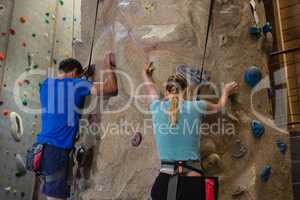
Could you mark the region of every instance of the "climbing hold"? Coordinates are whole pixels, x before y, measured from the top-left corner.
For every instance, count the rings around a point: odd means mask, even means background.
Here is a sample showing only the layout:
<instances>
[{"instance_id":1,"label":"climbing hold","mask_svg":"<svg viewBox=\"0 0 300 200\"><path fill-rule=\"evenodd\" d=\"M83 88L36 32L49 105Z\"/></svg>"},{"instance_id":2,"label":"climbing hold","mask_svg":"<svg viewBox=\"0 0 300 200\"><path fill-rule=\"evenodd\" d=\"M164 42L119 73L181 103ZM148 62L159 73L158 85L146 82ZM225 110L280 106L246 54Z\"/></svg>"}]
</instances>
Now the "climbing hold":
<instances>
[{"instance_id":1,"label":"climbing hold","mask_svg":"<svg viewBox=\"0 0 300 200\"><path fill-rule=\"evenodd\" d=\"M0 5L0 16L4 14L5 10L5 5L1 4Z\"/></svg>"},{"instance_id":2,"label":"climbing hold","mask_svg":"<svg viewBox=\"0 0 300 200\"><path fill-rule=\"evenodd\" d=\"M45 23L48 24L50 23L49 19L45 19Z\"/></svg>"},{"instance_id":3,"label":"climbing hold","mask_svg":"<svg viewBox=\"0 0 300 200\"><path fill-rule=\"evenodd\" d=\"M53 63L56 65L58 63L56 59L53 59Z\"/></svg>"},{"instance_id":4,"label":"climbing hold","mask_svg":"<svg viewBox=\"0 0 300 200\"><path fill-rule=\"evenodd\" d=\"M265 24L264 25L262 28L263 33L265 34L269 32L272 32L272 27L270 23L268 22Z\"/></svg>"},{"instance_id":5,"label":"climbing hold","mask_svg":"<svg viewBox=\"0 0 300 200\"><path fill-rule=\"evenodd\" d=\"M261 138L264 133L265 129L263 125L263 124L256 120L253 120L251 123L251 129L254 136L254 137L258 139Z\"/></svg>"},{"instance_id":6,"label":"climbing hold","mask_svg":"<svg viewBox=\"0 0 300 200\"><path fill-rule=\"evenodd\" d=\"M0 100L0 105L1 107L4 103L4 101Z\"/></svg>"},{"instance_id":7,"label":"climbing hold","mask_svg":"<svg viewBox=\"0 0 300 200\"><path fill-rule=\"evenodd\" d=\"M67 21L65 20L68 18L64 17L62 19L63 21Z\"/></svg>"},{"instance_id":8,"label":"climbing hold","mask_svg":"<svg viewBox=\"0 0 300 200\"><path fill-rule=\"evenodd\" d=\"M267 90L268 96L270 99L274 97L274 93L273 88L268 88Z\"/></svg>"},{"instance_id":9,"label":"climbing hold","mask_svg":"<svg viewBox=\"0 0 300 200\"><path fill-rule=\"evenodd\" d=\"M21 16L19 20L20 20L20 22L24 24L25 23L27 22L27 18L25 16Z\"/></svg>"},{"instance_id":10,"label":"climbing hold","mask_svg":"<svg viewBox=\"0 0 300 200\"><path fill-rule=\"evenodd\" d=\"M236 199L245 193L246 188L242 186L239 186L233 190L232 194L232 198L235 199Z\"/></svg>"},{"instance_id":11,"label":"climbing hold","mask_svg":"<svg viewBox=\"0 0 300 200\"><path fill-rule=\"evenodd\" d=\"M27 47L27 44L24 42L22 42L22 47Z\"/></svg>"},{"instance_id":12,"label":"climbing hold","mask_svg":"<svg viewBox=\"0 0 300 200\"><path fill-rule=\"evenodd\" d=\"M12 188L9 186L5 188L4 187L4 191L7 193L9 193L10 192Z\"/></svg>"},{"instance_id":13,"label":"climbing hold","mask_svg":"<svg viewBox=\"0 0 300 200\"><path fill-rule=\"evenodd\" d=\"M0 61L4 61L5 59L5 54L1 52L0 53Z\"/></svg>"},{"instance_id":14,"label":"climbing hold","mask_svg":"<svg viewBox=\"0 0 300 200\"><path fill-rule=\"evenodd\" d=\"M6 32L2 32L1 35L2 36L6 36L8 34Z\"/></svg>"},{"instance_id":15,"label":"climbing hold","mask_svg":"<svg viewBox=\"0 0 300 200\"><path fill-rule=\"evenodd\" d=\"M265 165L261 171L260 176L262 182L267 182L269 179L272 169L273 168L269 165L266 165L266 167Z\"/></svg>"},{"instance_id":16,"label":"climbing hold","mask_svg":"<svg viewBox=\"0 0 300 200\"><path fill-rule=\"evenodd\" d=\"M153 11L156 7L154 3L152 2L147 2L144 6L145 11Z\"/></svg>"},{"instance_id":17,"label":"climbing hold","mask_svg":"<svg viewBox=\"0 0 300 200\"><path fill-rule=\"evenodd\" d=\"M218 168L219 167L221 163L221 159L218 154L213 153L208 156L203 158L201 162L202 168L206 171L211 171Z\"/></svg>"},{"instance_id":18,"label":"climbing hold","mask_svg":"<svg viewBox=\"0 0 300 200\"><path fill-rule=\"evenodd\" d=\"M282 154L286 154L285 153L287 149L287 146L282 140L278 139L276 142L278 149Z\"/></svg>"},{"instance_id":19,"label":"climbing hold","mask_svg":"<svg viewBox=\"0 0 300 200\"><path fill-rule=\"evenodd\" d=\"M247 151L248 151L246 147L242 144L241 139L240 141L239 139L235 141L233 145L233 150L232 157L236 159L241 158L246 155Z\"/></svg>"},{"instance_id":20,"label":"climbing hold","mask_svg":"<svg viewBox=\"0 0 300 200\"><path fill-rule=\"evenodd\" d=\"M248 67L245 71L244 76L244 80L248 86L253 87L257 85L260 81L262 78L262 74L259 68L255 66L250 66L252 67Z\"/></svg>"},{"instance_id":21,"label":"climbing hold","mask_svg":"<svg viewBox=\"0 0 300 200\"><path fill-rule=\"evenodd\" d=\"M34 38L38 35L36 33L32 33L32 37Z\"/></svg>"},{"instance_id":22,"label":"climbing hold","mask_svg":"<svg viewBox=\"0 0 300 200\"><path fill-rule=\"evenodd\" d=\"M21 80L17 80L16 82L19 87L21 87L23 85L23 81Z\"/></svg>"},{"instance_id":23,"label":"climbing hold","mask_svg":"<svg viewBox=\"0 0 300 200\"><path fill-rule=\"evenodd\" d=\"M47 38L49 37L49 34L48 33L44 33L44 37Z\"/></svg>"},{"instance_id":24,"label":"climbing hold","mask_svg":"<svg viewBox=\"0 0 300 200\"><path fill-rule=\"evenodd\" d=\"M139 132L135 132L131 140L131 142L132 146L137 147L141 144L142 140L142 134Z\"/></svg>"},{"instance_id":25,"label":"climbing hold","mask_svg":"<svg viewBox=\"0 0 300 200\"><path fill-rule=\"evenodd\" d=\"M24 198L25 196L25 192L21 192L20 194L21 198Z\"/></svg>"},{"instance_id":26,"label":"climbing hold","mask_svg":"<svg viewBox=\"0 0 300 200\"><path fill-rule=\"evenodd\" d=\"M20 154L16 154L16 165L17 171L15 175L17 176L15 177L21 177L25 175L26 175L27 169L26 171L25 163L23 159Z\"/></svg>"},{"instance_id":27,"label":"climbing hold","mask_svg":"<svg viewBox=\"0 0 300 200\"><path fill-rule=\"evenodd\" d=\"M11 28L10 27L9 32L11 35L15 35L16 34L16 30L13 28Z\"/></svg>"},{"instance_id":28,"label":"climbing hold","mask_svg":"<svg viewBox=\"0 0 300 200\"><path fill-rule=\"evenodd\" d=\"M29 105L28 104L28 101L26 100L22 100L22 104L25 106Z\"/></svg>"},{"instance_id":29,"label":"climbing hold","mask_svg":"<svg viewBox=\"0 0 300 200\"><path fill-rule=\"evenodd\" d=\"M21 116L17 113L16 112L12 112L10 113L11 129L11 134L15 141L17 142L21 141L21 137L23 136L24 129L23 131L23 124Z\"/></svg>"},{"instance_id":30,"label":"climbing hold","mask_svg":"<svg viewBox=\"0 0 300 200\"><path fill-rule=\"evenodd\" d=\"M64 1L63 0L59 0L60 5L63 6L64 5Z\"/></svg>"},{"instance_id":31,"label":"climbing hold","mask_svg":"<svg viewBox=\"0 0 300 200\"><path fill-rule=\"evenodd\" d=\"M250 34L253 38L258 39L262 36L262 29L261 28L257 26L254 26L250 28L249 31Z\"/></svg>"},{"instance_id":32,"label":"climbing hold","mask_svg":"<svg viewBox=\"0 0 300 200\"><path fill-rule=\"evenodd\" d=\"M50 13L48 12L45 14L48 18L50 15Z\"/></svg>"},{"instance_id":33,"label":"climbing hold","mask_svg":"<svg viewBox=\"0 0 300 200\"><path fill-rule=\"evenodd\" d=\"M33 67L33 69L37 69L39 67L36 63Z\"/></svg>"},{"instance_id":34,"label":"climbing hold","mask_svg":"<svg viewBox=\"0 0 300 200\"><path fill-rule=\"evenodd\" d=\"M28 85L30 84L30 81L26 79L23 81L23 82Z\"/></svg>"},{"instance_id":35,"label":"climbing hold","mask_svg":"<svg viewBox=\"0 0 300 200\"><path fill-rule=\"evenodd\" d=\"M10 115L11 111L7 110L4 110L3 112L3 116L8 117Z\"/></svg>"},{"instance_id":36,"label":"climbing hold","mask_svg":"<svg viewBox=\"0 0 300 200\"><path fill-rule=\"evenodd\" d=\"M97 122L97 114L89 114L88 117L89 124L93 124Z\"/></svg>"}]
</instances>

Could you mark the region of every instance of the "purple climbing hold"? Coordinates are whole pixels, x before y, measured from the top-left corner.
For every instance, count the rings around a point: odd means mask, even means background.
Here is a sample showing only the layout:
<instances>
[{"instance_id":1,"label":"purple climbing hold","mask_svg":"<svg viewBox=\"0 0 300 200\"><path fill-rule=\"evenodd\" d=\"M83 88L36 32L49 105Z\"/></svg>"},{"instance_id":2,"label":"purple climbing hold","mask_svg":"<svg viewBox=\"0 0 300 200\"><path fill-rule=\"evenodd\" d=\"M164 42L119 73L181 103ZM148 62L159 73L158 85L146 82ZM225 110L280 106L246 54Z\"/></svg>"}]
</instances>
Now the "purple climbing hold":
<instances>
[{"instance_id":1,"label":"purple climbing hold","mask_svg":"<svg viewBox=\"0 0 300 200\"><path fill-rule=\"evenodd\" d=\"M132 146L137 147L141 144L142 140L142 134L140 132L136 132L133 136L131 140L131 142Z\"/></svg>"}]
</instances>

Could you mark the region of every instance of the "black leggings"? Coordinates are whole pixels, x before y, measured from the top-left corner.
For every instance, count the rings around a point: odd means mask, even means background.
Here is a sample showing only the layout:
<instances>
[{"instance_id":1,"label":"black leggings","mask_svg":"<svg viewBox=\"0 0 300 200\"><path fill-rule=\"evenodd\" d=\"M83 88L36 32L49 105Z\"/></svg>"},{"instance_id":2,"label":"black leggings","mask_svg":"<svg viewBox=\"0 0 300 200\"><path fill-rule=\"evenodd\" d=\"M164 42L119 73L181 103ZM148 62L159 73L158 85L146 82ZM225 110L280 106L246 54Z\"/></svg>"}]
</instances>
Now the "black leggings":
<instances>
[{"instance_id":1,"label":"black leggings","mask_svg":"<svg viewBox=\"0 0 300 200\"><path fill-rule=\"evenodd\" d=\"M179 178L177 190L177 200L201 200L202 198L201 193L202 195L201 186L201 177L194 177L180 176ZM152 200L167 200L168 186L169 180L172 176L164 173L160 173L156 179L151 191L151 196Z\"/></svg>"}]
</instances>

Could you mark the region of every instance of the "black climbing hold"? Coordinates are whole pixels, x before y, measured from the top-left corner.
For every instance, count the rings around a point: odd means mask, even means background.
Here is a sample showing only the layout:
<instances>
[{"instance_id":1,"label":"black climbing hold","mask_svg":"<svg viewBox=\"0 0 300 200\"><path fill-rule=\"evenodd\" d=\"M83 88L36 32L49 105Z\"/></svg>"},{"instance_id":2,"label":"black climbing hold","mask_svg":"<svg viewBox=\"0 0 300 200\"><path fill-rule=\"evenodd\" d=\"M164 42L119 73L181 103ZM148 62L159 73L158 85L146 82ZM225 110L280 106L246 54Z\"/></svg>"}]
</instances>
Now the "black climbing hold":
<instances>
[{"instance_id":1,"label":"black climbing hold","mask_svg":"<svg viewBox=\"0 0 300 200\"><path fill-rule=\"evenodd\" d=\"M245 71L244 76L244 80L248 86L253 87L257 85L260 81L262 78L262 74L259 68L255 66L250 66L252 67L248 67Z\"/></svg>"},{"instance_id":2,"label":"black climbing hold","mask_svg":"<svg viewBox=\"0 0 300 200\"><path fill-rule=\"evenodd\" d=\"M4 103L4 101L0 100L0 105L1 107Z\"/></svg>"},{"instance_id":3,"label":"black climbing hold","mask_svg":"<svg viewBox=\"0 0 300 200\"><path fill-rule=\"evenodd\" d=\"M63 21L67 21L65 20L68 18L64 17L62 19Z\"/></svg>"},{"instance_id":4,"label":"black climbing hold","mask_svg":"<svg viewBox=\"0 0 300 200\"><path fill-rule=\"evenodd\" d=\"M53 59L53 63L56 65L57 64L57 60L55 59Z\"/></svg>"},{"instance_id":5,"label":"black climbing hold","mask_svg":"<svg viewBox=\"0 0 300 200\"><path fill-rule=\"evenodd\" d=\"M21 198L24 198L25 196L25 192L21 192L20 194Z\"/></svg>"},{"instance_id":6,"label":"black climbing hold","mask_svg":"<svg viewBox=\"0 0 300 200\"><path fill-rule=\"evenodd\" d=\"M35 38L37 36L36 33L32 33L32 37Z\"/></svg>"},{"instance_id":7,"label":"black climbing hold","mask_svg":"<svg viewBox=\"0 0 300 200\"><path fill-rule=\"evenodd\" d=\"M257 120L253 120L251 123L251 129L254 136L254 137L258 139L261 138L264 133L265 129L263 125L258 121Z\"/></svg>"},{"instance_id":8,"label":"black climbing hold","mask_svg":"<svg viewBox=\"0 0 300 200\"><path fill-rule=\"evenodd\" d=\"M278 139L276 142L278 150L283 154L285 154L286 150L287 150L287 146L282 140Z\"/></svg>"},{"instance_id":9,"label":"black climbing hold","mask_svg":"<svg viewBox=\"0 0 300 200\"><path fill-rule=\"evenodd\" d=\"M267 182L269 179L270 175L272 171L272 167L270 165L266 165L266 167L265 165L261 171L260 176L262 182Z\"/></svg>"},{"instance_id":10,"label":"black climbing hold","mask_svg":"<svg viewBox=\"0 0 300 200\"><path fill-rule=\"evenodd\" d=\"M133 136L131 140L131 142L132 146L137 147L141 144L142 140L142 134L140 132L136 132Z\"/></svg>"},{"instance_id":11,"label":"black climbing hold","mask_svg":"<svg viewBox=\"0 0 300 200\"><path fill-rule=\"evenodd\" d=\"M270 99L274 97L274 93L273 88L268 88L267 91L268 92L268 96Z\"/></svg>"},{"instance_id":12,"label":"black climbing hold","mask_svg":"<svg viewBox=\"0 0 300 200\"><path fill-rule=\"evenodd\" d=\"M48 12L45 14L48 18L50 15L50 13Z\"/></svg>"}]
</instances>

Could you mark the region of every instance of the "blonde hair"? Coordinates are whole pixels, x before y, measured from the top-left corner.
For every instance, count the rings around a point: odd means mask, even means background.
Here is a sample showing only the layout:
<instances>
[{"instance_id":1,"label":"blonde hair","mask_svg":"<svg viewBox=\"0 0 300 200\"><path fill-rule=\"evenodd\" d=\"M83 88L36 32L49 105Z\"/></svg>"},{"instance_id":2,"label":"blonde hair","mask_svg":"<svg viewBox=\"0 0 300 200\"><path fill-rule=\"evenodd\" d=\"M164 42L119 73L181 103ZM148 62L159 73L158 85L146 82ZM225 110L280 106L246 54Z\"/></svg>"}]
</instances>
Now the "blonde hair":
<instances>
[{"instance_id":1,"label":"blonde hair","mask_svg":"<svg viewBox=\"0 0 300 200\"><path fill-rule=\"evenodd\" d=\"M188 86L187 81L185 77L179 74L175 74L177 75L173 75L168 78L166 86L166 91L167 91L171 94L175 95L183 92L184 97L186 97L187 87ZM176 127L178 116L178 104L179 100L178 97L174 96L172 96L171 99L169 113L169 119L172 127Z\"/></svg>"}]
</instances>

